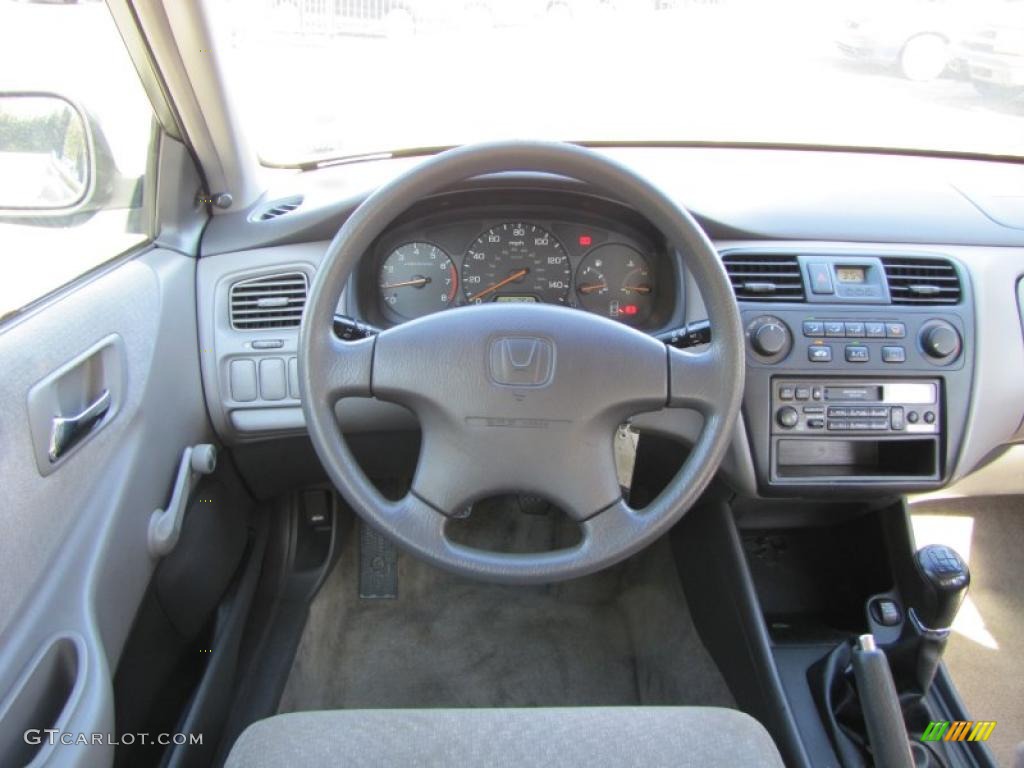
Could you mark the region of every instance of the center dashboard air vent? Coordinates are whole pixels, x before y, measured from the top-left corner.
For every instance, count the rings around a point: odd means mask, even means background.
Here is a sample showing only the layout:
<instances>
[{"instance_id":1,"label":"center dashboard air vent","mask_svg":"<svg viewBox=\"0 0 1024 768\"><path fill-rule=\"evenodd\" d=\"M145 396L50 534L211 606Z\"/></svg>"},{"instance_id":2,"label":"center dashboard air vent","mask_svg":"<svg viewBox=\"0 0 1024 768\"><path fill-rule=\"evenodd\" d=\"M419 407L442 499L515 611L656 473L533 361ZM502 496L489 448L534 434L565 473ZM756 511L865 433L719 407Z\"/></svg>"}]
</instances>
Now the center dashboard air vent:
<instances>
[{"instance_id":1,"label":"center dashboard air vent","mask_svg":"<svg viewBox=\"0 0 1024 768\"><path fill-rule=\"evenodd\" d=\"M308 279L305 273L297 271L248 279L234 283L230 290L230 315L232 327L239 330L294 328L300 325L308 289Z\"/></svg>"},{"instance_id":2,"label":"center dashboard air vent","mask_svg":"<svg viewBox=\"0 0 1024 768\"><path fill-rule=\"evenodd\" d=\"M945 259L935 258L891 256L881 258L885 272L892 303L906 305L958 304L961 298L961 286L959 277L953 264Z\"/></svg>"},{"instance_id":3,"label":"center dashboard air vent","mask_svg":"<svg viewBox=\"0 0 1024 768\"><path fill-rule=\"evenodd\" d=\"M735 294L738 299L749 301L803 302L805 298L801 268L796 255L776 253L732 253L724 255L723 262L732 283Z\"/></svg>"}]
</instances>

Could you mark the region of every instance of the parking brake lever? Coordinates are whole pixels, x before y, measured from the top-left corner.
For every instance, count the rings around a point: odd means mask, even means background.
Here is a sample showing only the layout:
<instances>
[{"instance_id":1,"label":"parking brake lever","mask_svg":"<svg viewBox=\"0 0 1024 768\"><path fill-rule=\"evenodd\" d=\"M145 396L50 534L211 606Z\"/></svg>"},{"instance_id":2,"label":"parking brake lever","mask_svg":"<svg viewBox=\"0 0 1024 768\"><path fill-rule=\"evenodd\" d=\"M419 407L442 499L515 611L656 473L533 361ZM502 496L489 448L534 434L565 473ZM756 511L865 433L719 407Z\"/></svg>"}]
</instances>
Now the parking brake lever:
<instances>
[{"instance_id":1,"label":"parking brake lever","mask_svg":"<svg viewBox=\"0 0 1024 768\"><path fill-rule=\"evenodd\" d=\"M913 768L914 762L899 700L887 659L883 651L876 647L873 635L865 634L860 637L852 652L852 665L869 744L876 765L894 768Z\"/></svg>"}]
</instances>

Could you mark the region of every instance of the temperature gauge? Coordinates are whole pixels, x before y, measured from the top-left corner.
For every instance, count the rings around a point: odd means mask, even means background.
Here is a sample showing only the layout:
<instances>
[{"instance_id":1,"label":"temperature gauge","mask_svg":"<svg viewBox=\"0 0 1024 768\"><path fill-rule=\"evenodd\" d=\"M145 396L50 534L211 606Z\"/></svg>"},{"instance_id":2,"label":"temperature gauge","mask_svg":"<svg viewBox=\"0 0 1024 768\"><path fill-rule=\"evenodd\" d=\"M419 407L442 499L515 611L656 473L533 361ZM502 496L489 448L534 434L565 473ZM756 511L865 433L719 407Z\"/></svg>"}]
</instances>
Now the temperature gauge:
<instances>
[{"instance_id":1,"label":"temperature gauge","mask_svg":"<svg viewBox=\"0 0 1024 768\"><path fill-rule=\"evenodd\" d=\"M634 325L640 324L648 319L653 308L654 288L648 262L636 248L621 244L609 243L594 248L583 259L577 273L576 288L580 304L589 311L600 314Z\"/></svg>"}]
</instances>

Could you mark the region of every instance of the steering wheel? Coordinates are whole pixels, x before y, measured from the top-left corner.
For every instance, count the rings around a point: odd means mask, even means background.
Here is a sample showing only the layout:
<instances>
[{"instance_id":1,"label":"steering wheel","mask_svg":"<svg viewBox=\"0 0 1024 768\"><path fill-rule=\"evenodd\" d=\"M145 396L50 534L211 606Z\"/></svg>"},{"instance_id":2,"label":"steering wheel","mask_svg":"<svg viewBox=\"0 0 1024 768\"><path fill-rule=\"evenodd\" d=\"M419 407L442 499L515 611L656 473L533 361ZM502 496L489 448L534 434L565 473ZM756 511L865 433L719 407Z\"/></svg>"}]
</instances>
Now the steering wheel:
<instances>
[{"instance_id":1,"label":"steering wheel","mask_svg":"<svg viewBox=\"0 0 1024 768\"><path fill-rule=\"evenodd\" d=\"M729 444L740 405L744 375L743 331L731 284L713 246L694 219L651 184L610 158L571 144L516 141L465 146L440 153L375 191L346 221L329 246L311 286L300 333L298 359L302 405L310 437L328 475L348 503L366 522L417 556L449 571L483 580L520 584L542 583L582 576L616 563L663 535L694 503L714 475ZM605 191L648 218L685 259L705 302L713 332L712 342L700 352L676 349L624 324L576 309L542 304L496 303L459 308L428 315L358 341L343 341L334 334L333 319L342 290L363 254L398 215L423 198L471 177L503 171L543 172L573 178ZM703 429L684 465L658 497L642 510L630 509L620 494L612 444L615 429L632 415L667 407L694 408L703 415ZM446 521L477 500L513 491L541 496L561 508L582 527L582 538L573 548L527 554L484 551L453 542L446 535ZM397 502L384 499L358 465L341 434L333 407L344 397L373 397L407 406L418 418L422 432L421 453L409 492Z\"/></svg>"}]
</instances>

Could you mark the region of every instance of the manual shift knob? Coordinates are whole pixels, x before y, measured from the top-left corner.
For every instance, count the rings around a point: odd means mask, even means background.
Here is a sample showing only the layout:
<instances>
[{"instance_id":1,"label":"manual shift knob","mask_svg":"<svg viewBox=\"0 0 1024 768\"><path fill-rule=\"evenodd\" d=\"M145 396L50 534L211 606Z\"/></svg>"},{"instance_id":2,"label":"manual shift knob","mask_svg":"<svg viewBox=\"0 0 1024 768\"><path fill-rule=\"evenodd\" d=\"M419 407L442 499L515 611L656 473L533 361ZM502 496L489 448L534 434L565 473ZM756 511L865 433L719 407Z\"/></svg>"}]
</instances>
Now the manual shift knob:
<instances>
[{"instance_id":1,"label":"manual shift knob","mask_svg":"<svg viewBox=\"0 0 1024 768\"><path fill-rule=\"evenodd\" d=\"M928 545L917 551L913 557L920 576L920 594L914 596L911 606L923 628L937 630L946 629L951 626L968 590L970 582L970 572L966 563L954 549L944 545Z\"/></svg>"}]
</instances>

